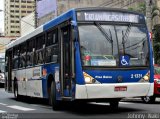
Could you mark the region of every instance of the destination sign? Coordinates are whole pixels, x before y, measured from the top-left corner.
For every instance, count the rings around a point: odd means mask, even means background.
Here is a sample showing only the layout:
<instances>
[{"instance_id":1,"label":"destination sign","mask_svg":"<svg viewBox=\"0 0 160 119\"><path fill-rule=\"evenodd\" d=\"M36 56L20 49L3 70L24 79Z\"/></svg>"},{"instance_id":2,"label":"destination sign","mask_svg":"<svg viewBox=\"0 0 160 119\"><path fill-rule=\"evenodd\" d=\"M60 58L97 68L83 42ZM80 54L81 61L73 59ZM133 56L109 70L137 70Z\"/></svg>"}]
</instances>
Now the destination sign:
<instances>
[{"instance_id":1,"label":"destination sign","mask_svg":"<svg viewBox=\"0 0 160 119\"><path fill-rule=\"evenodd\" d=\"M142 21L143 20L144 22L144 18L142 16L134 14L127 13L117 12L78 12L77 15L77 20L80 21L108 21L123 22L127 22L138 23Z\"/></svg>"}]
</instances>

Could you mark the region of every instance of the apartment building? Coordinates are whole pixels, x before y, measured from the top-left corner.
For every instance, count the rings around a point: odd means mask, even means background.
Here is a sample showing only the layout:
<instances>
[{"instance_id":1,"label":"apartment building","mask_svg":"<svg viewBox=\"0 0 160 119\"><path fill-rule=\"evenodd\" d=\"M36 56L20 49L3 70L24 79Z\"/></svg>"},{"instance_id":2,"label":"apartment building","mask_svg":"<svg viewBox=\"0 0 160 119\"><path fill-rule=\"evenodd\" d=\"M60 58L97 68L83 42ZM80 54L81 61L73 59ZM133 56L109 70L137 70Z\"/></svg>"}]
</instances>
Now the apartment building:
<instances>
[{"instance_id":1,"label":"apartment building","mask_svg":"<svg viewBox=\"0 0 160 119\"><path fill-rule=\"evenodd\" d=\"M21 27L20 29L21 25L20 26L21 22L21 18L22 18L33 12L35 8L35 0L5 0L5 6L4 4L5 8L4 10L5 16L4 33L5 36L15 36L17 37L21 35ZM31 20L33 20L32 18Z\"/></svg>"}]
</instances>

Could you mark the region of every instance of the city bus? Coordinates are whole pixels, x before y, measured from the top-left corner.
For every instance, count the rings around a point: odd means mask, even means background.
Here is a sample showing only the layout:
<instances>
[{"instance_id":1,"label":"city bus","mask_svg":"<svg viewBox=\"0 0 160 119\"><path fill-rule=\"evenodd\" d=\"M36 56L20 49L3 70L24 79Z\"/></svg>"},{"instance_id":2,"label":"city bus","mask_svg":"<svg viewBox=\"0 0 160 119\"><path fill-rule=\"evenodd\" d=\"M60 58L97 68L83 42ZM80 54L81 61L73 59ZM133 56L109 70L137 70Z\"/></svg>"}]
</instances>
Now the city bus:
<instances>
[{"instance_id":1,"label":"city bus","mask_svg":"<svg viewBox=\"0 0 160 119\"><path fill-rule=\"evenodd\" d=\"M5 67L5 53L0 53L0 84L4 85L5 81L4 73Z\"/></svg>"},{"instance_id":2,"label":"city bus","mask_svg":"<svg viewBox=\"0 0 160 119\"><path fill-rule=\"evenodd\" d=\"M22 96L42 98L48 99L49 104L51 104L53 109L55 110L60 108L62 103L69 101L99 102L109 102L111 107L118 107L119 101L124 98L149 96L153 95L153 63L152 48L146 24L144 15L131 11L119 9L96 8L82 8L72 9L39 27L32 32L19 38L7 46L6 53L6 70L5 74L6 78L6 91L14 93L16 99L21 99Z\"/></svg>"}]
</instances>

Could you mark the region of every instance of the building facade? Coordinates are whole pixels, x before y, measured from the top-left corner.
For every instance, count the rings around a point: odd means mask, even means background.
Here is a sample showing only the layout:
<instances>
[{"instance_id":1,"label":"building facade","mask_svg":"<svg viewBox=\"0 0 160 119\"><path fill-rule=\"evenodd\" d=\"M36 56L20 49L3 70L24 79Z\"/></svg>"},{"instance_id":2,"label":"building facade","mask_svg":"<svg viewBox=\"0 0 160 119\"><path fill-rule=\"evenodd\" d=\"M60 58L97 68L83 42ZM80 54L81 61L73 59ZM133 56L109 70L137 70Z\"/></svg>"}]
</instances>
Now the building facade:
<instances>
[{"instance_id":1,"label":"building facade","mask_svg":"<svg viewBox=\"0 0 160 119\"><path fill-rule=\"evenodd\" d=\"M139 7L137 6L141 3L143 3L146 1L144 0L57 0L57 5L58 11L57 9L58 15L59 15L68 10L72 8L87 7L101 7L114 8L118 8L127 9L131 7L134 8Z\"/></svg>"},{"instance_id":2,"label":"building facade","mask_svg":"<svg viewBox=\"0 0 160 119\"><path fill-rule=\"evenodd\" d=\"M35 0L5 0L4 5L5 3L4 7L5 6L4 12L5 16L4 33L5 36L20 36L21 34L21 19L34 11L35 7ZM31 20L33 20L32 18Z\"/></svg>"},{"instance_id":3,"label":"building facade","mask_svg":"<svg viewBox=\"0 0 160 119\"><path fill-rule=\"evenodd\" d=\"M16 37L11 37L7 36L9 37L5 36L0 36L0 53L5 53L5 49L8 44L13 41L16 40Z\"/></svg>"},{"instance_id":4,"label":"building facade","mask_svg":"<svg viewBox=\"0 0 160 119\"><path fill-rule=\"evenodd\" d=\"M21 36L23 36L33 31L34 31L36 26L35 25L35 12L34 12L30 13L30 14L26 16L21 19ZM26 21L28 22L23 22ZM33 27L32 28L32 26L33 26ZM34 28L34 26L35 26L35 27Z\"/></svg>"}]
</instances>

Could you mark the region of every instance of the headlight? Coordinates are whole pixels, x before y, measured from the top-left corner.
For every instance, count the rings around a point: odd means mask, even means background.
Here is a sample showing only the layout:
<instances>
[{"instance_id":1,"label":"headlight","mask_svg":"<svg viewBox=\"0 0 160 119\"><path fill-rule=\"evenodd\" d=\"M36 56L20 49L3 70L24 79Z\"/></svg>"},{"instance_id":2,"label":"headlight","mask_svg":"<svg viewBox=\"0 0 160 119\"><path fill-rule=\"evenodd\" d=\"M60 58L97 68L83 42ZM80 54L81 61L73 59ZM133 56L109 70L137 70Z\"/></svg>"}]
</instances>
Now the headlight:
<instances>
[{"instance_id":1,"label":"headlight","mask_svg":"<svg viewBox=\"0 0 160 119\"><path fill-rule=\"evenodd\" d=\"M85 82L88 83L92 83L91 78L92 77L85 77Z\"/></svg>"},{"instance_id":2,"label":"headlight","mask_svg":"<svg viewBox=\"0 0 160 119\"><path fill-rule=\"evenodd\" d=\"M143 76L139 81L139 82L143 82L144 84L144 82L148 83L150 79L150 72L147 72L149 73L145 73L147 74Z\"/></svg>"},{"instance_id":3,"label":"headlight","mask_svg":"<svg viewBox=\"0 0 160 119\"><path fill-rule=\"evenodd\" d=\"M160 84L160 79L154 79L156 84Z\"/></svg>"},{"instance_id":4,"label":"headlight","mask_svg":"<svg viewBox=\"0 0 160 119\"><path fill-rule=\"evenodd\" d=\"M96 82L96 81L93 77L88 74L84 72L83 73L86 85L87 84L91 84Z\"/></svg>"},{"instance_id":5,"label":"headlight","mask_svg":"<svg viewBox=\"0 0 160 119\"><path fill-rule=\"evenodd\" d=\"M142 78L146 81L149 81L149 76L146 75Z\"/></svg>"}]
</instances>

